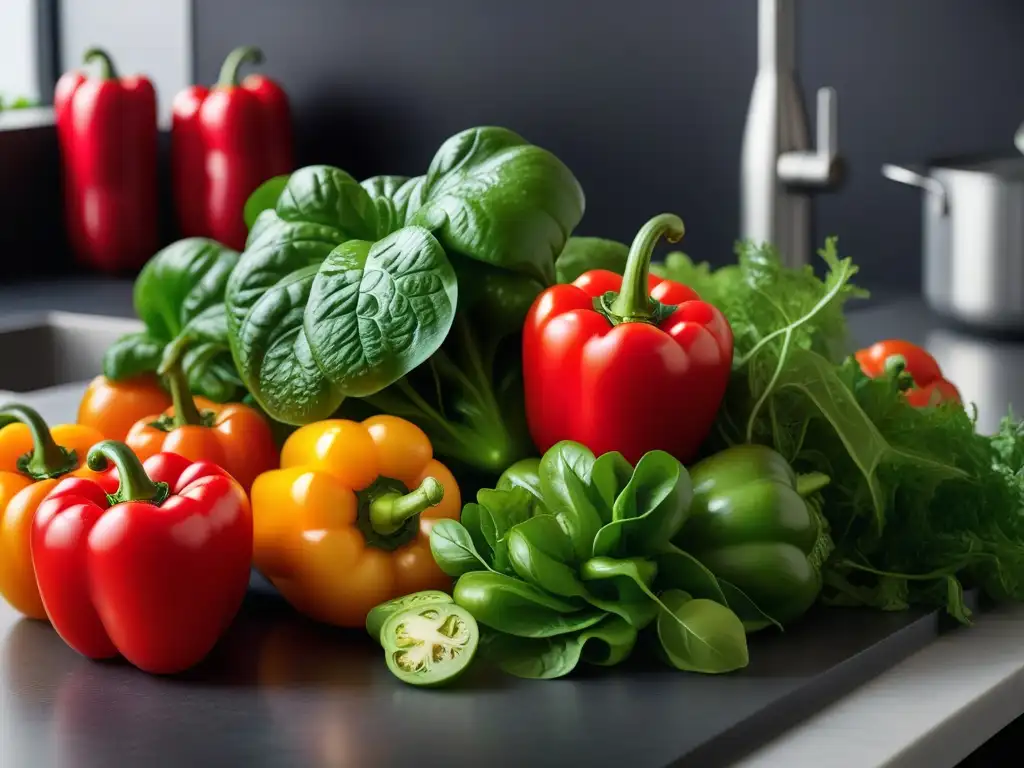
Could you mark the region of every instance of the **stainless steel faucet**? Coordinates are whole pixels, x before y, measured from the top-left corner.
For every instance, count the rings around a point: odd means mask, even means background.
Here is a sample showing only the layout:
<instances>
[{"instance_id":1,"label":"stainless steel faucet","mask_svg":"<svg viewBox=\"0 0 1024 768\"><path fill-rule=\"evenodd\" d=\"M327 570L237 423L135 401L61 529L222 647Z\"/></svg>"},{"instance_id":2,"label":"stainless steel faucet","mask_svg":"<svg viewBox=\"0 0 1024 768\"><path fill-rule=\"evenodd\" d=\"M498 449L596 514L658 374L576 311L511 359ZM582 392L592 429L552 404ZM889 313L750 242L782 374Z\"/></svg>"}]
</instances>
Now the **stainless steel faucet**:
<instances>
[{"instance_id":1,"label":"stainless steel faucet","mask_svg":"<svg viewBox=\"0 0 1024 768\"><path fill-rule=\"evenodd\" d=\"M758 66L744 132L741 163L741 238L775 245L787 266L801 266L811 262L811 194L838 186L843 170L837 147L837 98L834 89L826 87L817 91L817 135L815 148L809 147L808 124L796 76L796 0L758 0Z\"/></svg>"}]
</instances>

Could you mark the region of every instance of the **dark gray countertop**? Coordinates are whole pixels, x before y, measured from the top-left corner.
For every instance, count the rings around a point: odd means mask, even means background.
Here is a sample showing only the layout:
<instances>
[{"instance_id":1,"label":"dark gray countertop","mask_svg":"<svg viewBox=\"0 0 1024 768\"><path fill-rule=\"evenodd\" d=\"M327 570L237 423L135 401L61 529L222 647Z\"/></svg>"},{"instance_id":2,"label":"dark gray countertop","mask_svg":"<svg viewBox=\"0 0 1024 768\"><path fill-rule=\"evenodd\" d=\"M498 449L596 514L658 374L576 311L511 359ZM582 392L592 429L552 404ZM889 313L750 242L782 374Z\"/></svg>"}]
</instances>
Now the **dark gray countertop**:
<instances>
[{"instance_id":1,"label":"dark gray countertop","mask_svg":"<svg viewBox=\"0 0 1024 768\"><path fill-rule=\"evenodd\" d=\"M261 766L468 765L511 759L516 764L663 765L677 756L687 725L710 718L708 704L727 680L683 675L645 666L588 674L571 681L525 683L474 671L456 691L426 692L405 687L389 675L378 650L361 632L339 632L302 621L271 598L255 597L208 664L178 679L154 679L119 663L94 664L73 654L45 624L21 620L9 607L0 604L0 710L3 721L2 765L102 767L116 764L158 766L247 764ZM941 328L916 299L907 299L854 312L850 321L858 343L896 335L929 345L968 399L979 399L981 425L994 423L1018 394L1024 375L1024 349L977 340ZM0 314L55 310L131 315L130 282L81 281L0 288Z\"/></svg>"}]
</instances>

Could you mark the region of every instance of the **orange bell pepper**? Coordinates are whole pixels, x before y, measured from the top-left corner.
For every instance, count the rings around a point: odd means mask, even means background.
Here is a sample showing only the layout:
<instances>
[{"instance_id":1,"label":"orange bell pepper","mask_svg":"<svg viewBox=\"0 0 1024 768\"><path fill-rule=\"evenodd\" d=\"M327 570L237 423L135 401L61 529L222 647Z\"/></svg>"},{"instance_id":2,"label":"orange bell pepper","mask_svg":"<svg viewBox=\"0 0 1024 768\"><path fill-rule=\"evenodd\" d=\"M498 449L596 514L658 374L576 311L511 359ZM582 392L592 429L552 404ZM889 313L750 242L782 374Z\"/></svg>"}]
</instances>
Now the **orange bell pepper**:
<instances>
[{"instance_id":1,"label":"orange bell pepper","mask_svg":"<svg viewBox=\"0 0 1024 768\"><path fill-rule=\"evenodd\" d=\"M54 426L51 431L41 416L34 410L26 406L11 404L0 408L0 595L19 612L33 619L46 619L47 615L38 592L30 551L31 528L36 509L60 478L66 475L89 477L97 476L84 463L90 447L104 439L102 433L92 427L68 424Z\"/></svg>"},{"instance_id":2,"label":"orange bell pepper","mask_svg":"<svg viewBox=\"0 0 1024 768\"><path fill-rule=\"evenodd\" d=\"M77 423L95 428L107 439L123 441L136 421L151 414L164 412L171 404L171 396L160 384L156 376L144 375L114 382L101 375L91 381L80 403Z\"/></svg>"},{"instance_id":3,"label":"orange bell pepper","mask_svg":"<svg viewBox=\"0 0 1024 768\"><path fill-rule=\"evenodd\" d=\"M251 497L254 521L254 564L298 611L316 620L344 627L362 627L371 608L395 597L426 589L450 589L451 581L436 564L430 551L429 532L436 519L460 517L461 499L458 486L450 471L433 457L432 445L422 429L400 418L384 415L362 421L328 420L303 426L290 436L282 449L281 468L261 475L252 486Z\"/></svg>"},{"instance_id":4,"label":"orange bell pepper","mask_svg":"<svg viewBox=\"0 0 1024 768\"><path fill-rule=\"evenodd\" d=\"M139 419L130 429L124 441L142 461L158 453L174 453L194 461L208 461L218 465L232 475L247 492L258 474L278 466L279 454L270 426L264 418L253 409L241 404L219 404L202 397L193 398L189 391L187 381L179 366L175 364L165 374L171 392L172 404L163 414L154 414Z\"/></svg>"}]
</instances>

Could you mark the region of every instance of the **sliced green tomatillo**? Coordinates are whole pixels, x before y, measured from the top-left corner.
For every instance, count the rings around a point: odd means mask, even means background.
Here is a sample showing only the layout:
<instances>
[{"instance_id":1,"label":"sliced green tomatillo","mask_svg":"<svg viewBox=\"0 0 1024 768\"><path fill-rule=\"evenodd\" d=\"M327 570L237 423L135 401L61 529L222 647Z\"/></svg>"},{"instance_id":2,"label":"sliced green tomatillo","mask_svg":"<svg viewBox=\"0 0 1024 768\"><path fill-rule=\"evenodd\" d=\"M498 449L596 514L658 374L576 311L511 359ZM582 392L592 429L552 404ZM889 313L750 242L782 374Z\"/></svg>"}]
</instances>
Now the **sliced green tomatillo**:
<instances>
[{"instance_id":1,"label":"sliced green tomatillo","mask_svg":"<svg viewBox=\"0 0 1024 768\"><path fill-rule=\"evenodd\" d=\"M379 641L382 628L387 620L394 614L409 608L438 603L451 605L454 601L451 595L439 590L425 590L393 599L380 604L369 611L366 618L366 628L371 637Z\"/></svg>"},{"instance_id":2,"label":"sliced green tomatillo","mask_svg":"<svg viewBox=\"0 0 1024 768\"><path fill-rule=\"evenodd\" d=\"M392 615L385 623L381 631L380 639L385 651L387 665L393 674L405 683L418 686L435 687L450 683L469 666L477 650L480 634L478 624L469 612L452 603L436 603L406 609Z\"/></svg>"}]
</instances>

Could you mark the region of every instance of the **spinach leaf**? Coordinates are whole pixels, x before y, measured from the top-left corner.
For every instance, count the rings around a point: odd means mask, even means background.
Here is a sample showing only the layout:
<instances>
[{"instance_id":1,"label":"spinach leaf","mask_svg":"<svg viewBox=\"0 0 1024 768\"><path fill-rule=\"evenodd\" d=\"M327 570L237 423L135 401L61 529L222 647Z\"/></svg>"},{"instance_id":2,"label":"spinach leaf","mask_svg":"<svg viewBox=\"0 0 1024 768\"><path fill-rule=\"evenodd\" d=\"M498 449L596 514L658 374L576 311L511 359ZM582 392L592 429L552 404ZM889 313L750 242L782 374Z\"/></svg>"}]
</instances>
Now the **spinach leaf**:
<instances>
[{"instance_id":1,"label":"spinach leaf","mask_svg":"<svg viewBox=\"0 0 1024 768\"><path fill-rule=\"evenodd\" d=\"M377 209L364 188L341 169L313 165L292 173L273 210L261 213L250 232L247 248L228 284L226 300L232 352L243 381L260 405L276 419L295 425L331 416L345 397L375 391L399 377L430 355L447 333L455 303L455 280L451 267L433 236L421 228L403 229L375 243L378 224Z\"/></svg>"},{"instance_id":2,"label":"spinach leaf","mask_svg":"<svg viewBox=\"0 0 1024 768\"><path fill-rule=\"evenodd\" d=\"M641 629L648 625L656 616L658 608L657 600L650 589L657 574L656 563L640 558L618 559L597 557L584 562L580 574L588 590L587 599L592 604L620 616L634 627Z\"/></svg>"},{"instance_id":3,"label":"spinach leaf","mask_svg":"<svg viewBox=\"0 0 1024 768\"><path fill-rule=\"evenodd\" d=\"M339 245L320 266L311 287L304 316L305 335L320 370L337 390L348 396L371 395L398 380L433 354L448 335L454 316L457 293L456 276L439 243L430 232L419 227L405 227L375 243L353 240Z\"/></svg>"},{"instance_id":4,"label":"spinach leaf","mask_svg":"<svg viewBox=\"0 0 1024 768\"><path fill-rule=\"evenodd\" d=\"M662 610L657 619L657 632L663 652L671 665L680 670L707 673L725 673L744 668L750 662L744 629L738 617L729 608L711 600L695 599L681 590L669 590L661 595Z\"/></svg>"},{"instance_id":5,"label":"spinach leaf","mask_svg":"<svg viewBox=\"0 0 1024 768\"><path fill-rule=\"evenodd\" d=\"M488 564L477 550L470 534L460 522L448 518L437 521L431 528L430 537L430 549L436 563L447 576L455 578L472 571L490 570Z\"/></svg>"},{"instance_id":6,"label":"spinach leaf","mask_svg":"<svg viewBox=\"0 0 1024 768\"><path fill-rule=\"evenodd\" d=\"M518 487L528 491L538 502L543 503L543 498L541 494L539 473L540 459L536 458L527 458L519 461L508 467L500 476L495 488L501 490L506 490Z\"/></svg>"},{"instance_id":7,"label":"spinach leaf","mask_svg":"<svg viewBox=\"0 0 1024 768\"><path fill-rule=\"evenodd\" d=\"M160 364L166 341L154 338L148 331L124 335L116 341L106 350L103 360L103 375L110 380L120 380L156 371Z\"/></svg>"},{"instance_id":8,"label":"spinach leaf","mask_svg":"<svg viewBox=\"0 0 1024 768\"><path fill-rule=\"evenodd\" d=\"M142 269L134 284L133 298L136 313L154 338L169 341L175 338L190 320L212 305L221 303L229 276L239 258L239 254L215 241L204 238L186 238L169 245L151 258Z\"/></svg>"},{"instance_id":9,"label":"spinach leaf","mask_svg":"<svg viewBox=\"0 0 1024 768\"><path fill-rule=\"evenodd\" d=\"M678 531L686 519L693 493L688 473L678 460L663 451L651 451L641 457L627 485L615 500L612 511L612 520L598 531L593 542L593 554L598 557L624 555L641 556L653 554L663 548Z\"/></svg>"},{"instance_id":10,"label":"spinach leaf","mask_svg":"<svg viewBox=\"0 0 1024 768\"><path fill-rule=\"evenodd\" d=\"M585 272L593 270L608 270L621 275L624 272L630 246L617 241L591 237L570 237L555 263L557 283L571 283Z\"/></svg>"},{"instance_id":11,"label":"spinach leaf","mask_svg":"<svg viewBox=\"0 0 1024 768\"><path fill-rule=\"evenodd\" d=\"M563 528L570 536L577 559L581 562L591 556L594 538L601 527L601 516L598 511L599 497L591 488L591 475L595 460L593 453L580 444L569 441L562 441L550 448L541 459L539 474L541 494L548 507L557 517Z\"/></svg>"},{"instance_id":12,"label":"spinach leaf","mask_svg":"<svg viewBox=\"0 0 1024 768\"><path fill-rule=\"evenodd\" d=\"M770 626L774 626L781 631L785 631L782 624L765 612L745 593L732 583L722 579L718 579L719 588L726 599L726 604L740 619L747 633L755 632Z\"/></svg>"},{"instance_id":13,"label":"spinach leaf","mask_svg":"<svg viewBox=\"0 0 1024 768\"><path fill-rule=\"evenodd\" d=\"M274 210L279 198L290 178L290 174L285 174L268 179L256 188L246 201L243 212L243 217L247 228L251 230L260 214L267 210Z\"/></svg>"},{"instance_id":14,"label":"spinach leaf","mask_svg":"<svg viewBox=\"0 0 1024 768\"><path fill-rule=\"evenodd\" d=\"M434 232L446 251L534 277L546 286L555 280L554 260L562 251L571 230L579 223L584 211L584 196L579 184L569 169L554 154L530 144L508 129L485 127L466 130L448 139L435 154L423 182L421 200L411 200L407 210L408 223L429 226L434 222L445 222Z\"/></svg>"},{"instance_id":15,"label":"spinach leaf","mask_svg":"<svg viewBox=\"0 0 1024 768\"><path fill-rule=\"evenodd\" d=\"M410 206L415 210L420 207L424 177L409 178L402 176L386 175L368 178L361 183L376 207L378 222L378 237L383 237L406 225L407 221L407 212Z\"/></svg>"},{"instance_id":16,"label":"spinach leaf","mask_svg":"<svg viewBox=\"0 0 1024 768\"><path fill-rule=\"evenodd\" d=\"M274 263L289 250L275 248L266 250L247 250L229 285L227 303L232 354L242 378L251 394L263 410L279 421L299 425L331 417L343 399L343 394L334 387L317 364L304 331L304 312L320 264L316 263L273 274ZM292 256L310 256L308 252L291 251Z\"/></svg>"},{"instance_id":17,"label":"spinach leaf","mask_svg":"<svg viewBox=\"0 0 1024 768\"><path fill-rule=\"evenodd\" d=\"M592 484L602 502L598 509L603 523L607 524L612 521L614 504L619 495L628 485L633 475L633 466L618 452L610 452L602 455L596 459L592 472L591 479Z\"/></svg>"},{"instance_id":18,"label":"spinach leaf","mask_svg":"<svg viewBox=\"0 0 1024 768\"><path fill-rule=\"evenodd\" d=\"M230 366L225 326L221 325L218 336L195 340L204 343L217 343L224 354L219 356L208 350L181 356L194 326L208 324L212 318L223 315L223 297L228 277L239 257L238 253L212 240L201 238L186 238L165 248L152 257L143 268L134 285L135 312L145 325L145 332L123 336L105 352L103 363L103 374L114 381L148 373L156 373L171 347L176 349L192 391L220 402L236 397L241 382Z\"/></svg>"},{"instance_id":19,"label":"spinach leaf","mask_svg":"<svg viewBox=\"0 0 1024 768\"><path fill-rule=\"evenodd\" d=\"M508 555L515 573L525 581L552 594L569 599L586 596L586 591L570 564L573 560L573 548L567 535L552 515L538 515L515 526L508 534Z\"/></svg>"},{"instance_id":20,"label":"spinach leaf","mask_svg":"<svg viewBox=\"0 0 1024 768\"><path fill-rule=\"evenodd\" d=\"M495 664L506 673L526 679L555 679L571 673L581 661L597 665L612 666L628 658L637 641L637 630L618 616L608 616L593 626L574 633L544 638L527 638L491 631L485 632L481 639L482 656Z\"/></svg>"},{"instance_id":21,"label":"spinach leaf","mask_svg":"<svg viewBox=\"0 0 1024 768\"><path fill-rule=\"evenodd\" d=\"M490 568L494 566L494 555L493 546L483 534L482 525L482 510L479 504L470 502L464 505L460 517L460 521L469 534L476 549Z\"/></svg>"},{"instance_id":22,"label":"spinach leaf","mask_svg":"<svg viewBox=\"0 0 1024 768\"><path fill-rule=\"evenodd\" d=\"M518 524L531 518L535 511L535 501L528 492L519 487L507 490L480 489L477 495L481 533L493 555L492 563L494 570L513 575L512 565L509 559L508 534Z\"/></svg>"},{"instance_id":23,"label":"spinach leaf","mask_svg":"<svg viewBox=\"0 0 1024 768\"><path fill-rule=\"evenodd\" d=\"M686 592L696 598L709 599L731 607L719 579L693 556L669 543L654 557L658 567L658 573L655 587L659 592L674 589Z\"/></svg>"},{"instance_id":24,"label":"spinach leaf","mask_svg":"<svg viewBox=\"0 0 1024 768\"><path fill-rule=\"evenodd\" d=\"M456 603L471 613L478 622L497 631L522 637L539 638L574 632L597 624L607 615L604 611L580 609L577 605L547 593L523 581L503 574L483 571L472 571L460 577L454 588L453 595Z\"/></svg>"},{"instance_id":25,"label":"spinach leaf","mask_svg":"<svg viewBox=\"0 0 1024 768\"><path fill-rule=\"evenodd\" d=\"M358 239L372 241L377 239L378 230L377 209L364 188L346 172L335 167L319 165L304 167L291 174L277 201L274 211L281 220L288 222L313 224L338 230L345 234L338 240Z\"/></svg>"}]
</instances>

